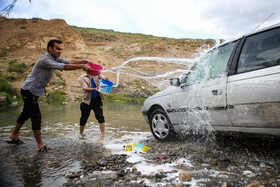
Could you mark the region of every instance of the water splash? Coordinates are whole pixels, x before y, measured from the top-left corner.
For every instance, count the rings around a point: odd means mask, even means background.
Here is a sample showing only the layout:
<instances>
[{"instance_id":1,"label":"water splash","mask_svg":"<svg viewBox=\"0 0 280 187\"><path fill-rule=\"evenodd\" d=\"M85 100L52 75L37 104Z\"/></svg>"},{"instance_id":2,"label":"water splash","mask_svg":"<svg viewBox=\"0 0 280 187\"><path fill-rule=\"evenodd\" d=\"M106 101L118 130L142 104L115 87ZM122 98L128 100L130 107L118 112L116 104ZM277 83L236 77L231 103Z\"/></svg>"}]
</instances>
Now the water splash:
<instances>
[{"instance_id":1,"label":"water splash","mask_svg":"<svg viewBox=\"0 0 280 187\"><path fill-rule=\"evenodd\" d=\"M177 89L177 93L180 97L182 101L178 105L178 107L184 108L188 111L181 112L180 118L181 118L180 122L182 127L182 131L186 134L202 134L206 139L210 141L214 141L215 137L213 133L214 129L211 124L217 114L213 111L207 109L212 106L208 99L212 98L206 95L209 92L205 92L209 86L209 80L216 80L215 84L221 84L216 86L226 87L226 82L223 80L226 80L227 65L231 52L235 45L234 42L223 46L215 48L208 52L204 55L200 57L199 61L193 67L189 72L185 79L187 85L183 93L181 89ZM212 102L218 105L218 99L223 102L223 96L217 96ZM223 104L222 102L219 104Z\"/></svg>"}]
</instances>

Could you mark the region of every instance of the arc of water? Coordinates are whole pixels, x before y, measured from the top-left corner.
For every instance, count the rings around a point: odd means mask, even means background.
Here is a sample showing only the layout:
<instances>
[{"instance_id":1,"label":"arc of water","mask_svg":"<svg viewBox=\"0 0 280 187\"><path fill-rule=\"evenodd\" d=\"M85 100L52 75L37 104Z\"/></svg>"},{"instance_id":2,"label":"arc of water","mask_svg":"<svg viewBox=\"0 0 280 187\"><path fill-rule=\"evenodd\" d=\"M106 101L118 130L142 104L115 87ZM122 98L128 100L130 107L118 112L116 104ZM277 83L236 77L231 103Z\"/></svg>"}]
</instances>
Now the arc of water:
<instances>
[{"instance_id":1,"label":"arc of water","mask_svg":"<svg viewBox=\"0 0 280 187\"><path fill-rule=\"evenodd\" d=\"M186 72L186 70L178 69L177 70L160 74L153 76L145 76L137 75L132 73L122 72L116 72L117 74L117 83L112 87L117 87L119 83L119 77L120 73L122 74L131 76L141 78L145 80L154 86L157 86L148 80L155 79L166 77L172 75L176 73L182 73ZM114 71L107 71L109 72L113 72L114 74Z\"/></svg>"},{"instance_id":2,"label":"arc of water","mask_svg":"<svg viewBox=\"0 0 280 187\"><path fill-rule=\"evenodd\" d=\"M137 58L133 58L126 61L120 66L119 67L121 67L126 65L131 62L143 60L149 61L164 62L174 63L181 64L189 63L193 63L194 60L193 59L183 58L168 58L152 57L135 57ZM115 68L111 68L114 69L115 69ZM118 68L117 66L116 69L117 68Z\"/></svg>"},{"instance_id":3,"label":"arc of water","mask_svg":"<svg viewBox=\"0 0 280 187\"><path fill-rule=\"evenodd\" d=\"M187 72L186 71L188 70L176 69L175 71L171 71L157 75L151 76L148 75L150 74L134 69L136 68L127 67L125 66L131 62L140 61L142 60L147 61L151 61L168 63L177 64L193 64L195 61L195 59L179 58L170 58L150 57L135 57L137 58L133 58L126 61L122 64L120 66L105 70L102 72L109 72L116 73L117 77L116 84L112 87L117 87L119 84L119 78L120 74L122 74L137 77L141 78L145 80L154 86L156 86L150 80L169 76L175 73ZM137 75L132 73L128 73L121 70L126 69L132 70L140 74L142 75Z\"/></svg>"}]
</instances>

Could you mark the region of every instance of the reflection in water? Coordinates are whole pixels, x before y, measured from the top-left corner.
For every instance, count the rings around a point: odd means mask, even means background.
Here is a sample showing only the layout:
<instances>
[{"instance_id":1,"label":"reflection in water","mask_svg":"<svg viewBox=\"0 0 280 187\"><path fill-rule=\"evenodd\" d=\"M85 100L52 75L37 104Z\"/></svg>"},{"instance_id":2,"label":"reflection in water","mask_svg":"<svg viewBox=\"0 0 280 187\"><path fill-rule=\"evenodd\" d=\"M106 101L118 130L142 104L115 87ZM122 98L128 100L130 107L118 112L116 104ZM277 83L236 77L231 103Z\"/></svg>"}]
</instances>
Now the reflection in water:
<instances>
[{"instance_id":1,"label":"reflection in water","mask_svg":"<svg viewBox=\"0 0 280 187\"><path fill-rule=\"evenodd\" d=\"M74 171L80 168L82 162L95 162L99 159L109 154L111 150L107 150L104 146L105 142L115 139L129 132L138 132L140 133L149 131L149 127L144 120L141 113L141 105L104 104L105 128L105 138L102 142L99 137L101 136L98 123L93 114L89 117L85 132L86 136L81 138L79 134L80 102L72 102L65 105L49 105L40 103L42 115L42 138L45 144L51 147L55 153L37 153L35 140L32 133L30 119L25 123L20 132L20 138L26 143L21 145L12 145L5 143L14 126L15 122L23 107L11 107L5 110L0 110L0 135L1 139L0 146L1 151L0 156L0 186L59 186L68 181L64 176L65 172L70 171Z\"/></svg>"}]
</instances>

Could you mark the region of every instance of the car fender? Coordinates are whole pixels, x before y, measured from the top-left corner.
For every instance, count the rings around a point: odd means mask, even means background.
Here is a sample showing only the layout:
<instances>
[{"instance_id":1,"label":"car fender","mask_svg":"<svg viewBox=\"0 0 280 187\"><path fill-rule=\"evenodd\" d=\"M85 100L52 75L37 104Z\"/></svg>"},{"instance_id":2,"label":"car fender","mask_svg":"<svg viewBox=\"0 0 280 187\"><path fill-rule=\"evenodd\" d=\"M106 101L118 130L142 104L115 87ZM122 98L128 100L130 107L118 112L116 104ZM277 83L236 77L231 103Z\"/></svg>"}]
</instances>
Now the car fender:
<instances>
[{"instance_id":1,"label":"car fender","mask_svg":"<svg viewBox=\"0 0 280 187\"><path fill-rule=\"evenodd\" d=\"M167 111L173 103L173 97L170 95L174 94L174 89L169 89L159 92L152 96L146 99L146 100L144 103L142 112L145 117L146 122L149 123L149 119L152 112L153 111L157 108L162 108L166 113L168 117L173 123L176 122L176 119L174 113L168 113ZM173 125L175 124L171 124Z\"/></svg>"}]
</instances>

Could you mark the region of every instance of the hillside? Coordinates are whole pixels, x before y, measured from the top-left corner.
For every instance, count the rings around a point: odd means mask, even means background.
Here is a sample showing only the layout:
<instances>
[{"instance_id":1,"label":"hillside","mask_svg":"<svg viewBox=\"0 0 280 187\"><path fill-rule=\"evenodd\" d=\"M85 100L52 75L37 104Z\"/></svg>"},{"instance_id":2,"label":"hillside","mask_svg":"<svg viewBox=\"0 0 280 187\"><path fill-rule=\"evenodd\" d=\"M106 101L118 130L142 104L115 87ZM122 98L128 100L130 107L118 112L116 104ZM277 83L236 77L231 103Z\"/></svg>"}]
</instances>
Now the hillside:
<instances>
[{"instance_id":1,"label":"hillside","mask_svg":"<svg viewBox=\"0 0 280 187\"><path fill-rule=\"evenodd\" d=\"M53 38L62 40L64 45L62 58L73 59L87 59L103 66L107 70L117 67L126 61L136 57L152 57L175 58L191 58L198 53L201 48L214 45L214 40L184 39L177 39L161 38L142 34L122 33L106 30L69 26L64 20L57 19L48 21L36 18L32 19L12 19L0 18L0 29L1 33L0 38L0 77L8 81L14 88L20 88L23 82L28 75L37 59L46 52L46 46L48 41ZM132 97L146 97L154 93L158 88L148 83L146 80L120 73L119 86L112 91L113 94L125 94ZM77 79L83 73L82 69L77 71L71 71L56 72L47 88L48 93L58 90L65 91L70 98L81 97L81 91ZM128 67L133 68L124 73L135 73L134 69L146 73L150 76L180 68L185 70L187 65L174 64L141 60L129 64ZM109 72L105 72L104 75L109 77L112 82L116 82L116 73ZM22 71L14 70L10 67L14 65L20 67Z\"/></svg>"}]
</instances>

